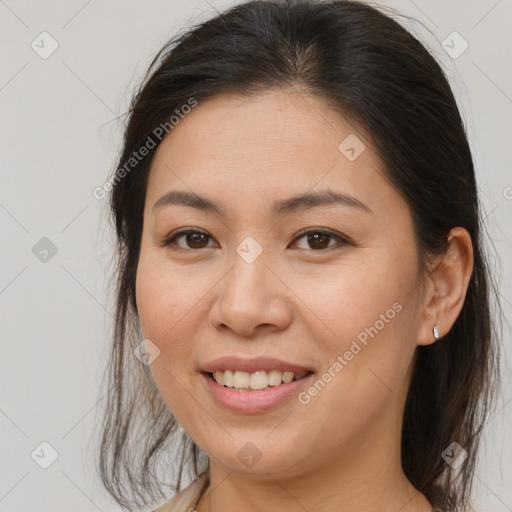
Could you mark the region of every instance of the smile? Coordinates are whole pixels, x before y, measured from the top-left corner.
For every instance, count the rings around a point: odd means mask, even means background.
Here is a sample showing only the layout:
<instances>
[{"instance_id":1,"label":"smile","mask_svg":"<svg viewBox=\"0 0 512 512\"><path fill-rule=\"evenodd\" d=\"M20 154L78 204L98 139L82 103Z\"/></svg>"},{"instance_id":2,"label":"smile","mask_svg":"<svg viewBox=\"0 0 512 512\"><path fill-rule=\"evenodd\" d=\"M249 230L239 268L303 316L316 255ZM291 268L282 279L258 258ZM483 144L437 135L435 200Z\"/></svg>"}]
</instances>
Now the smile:
<instances>
[{"instance_id":1,"label":"smile","mask_svg":"<svg viewBox=\"0 0 512 512\"><path fill-rule=\"evenodd\" d=\"M258 371L250 373L245 371L237 371L228 370L224 371L216 371L210 374L213 379L219 384L228 388L232 388L236 390L262 390L270 387L274 387L278 386L302 379L308 372L295 373L292 371L286 371L282 372L278 370L262 371Z\"/></svg>"},{"instance_id":2,"label":"smile","mask_svg":"<svg viewBox=\"0 0 512 512\"><path fill-rule=\"evenodd\" d=\"M205 389L205 393L210 396L214 404L226 410L240 414L259 414L290 404L296 405L295 397L309 386L314 373L310 371L300 374L291 372L267 371L246 372L226 370L209 373L200 372ZM223 384L218 383L216 379L222 380ZM261 387L257 389L252 388L252 385ZM225 380L233 386L228 387ZM231 376L232 381L228 382ZM238 385L235 389L234 384Z\"/></svg>"}]
</instances>

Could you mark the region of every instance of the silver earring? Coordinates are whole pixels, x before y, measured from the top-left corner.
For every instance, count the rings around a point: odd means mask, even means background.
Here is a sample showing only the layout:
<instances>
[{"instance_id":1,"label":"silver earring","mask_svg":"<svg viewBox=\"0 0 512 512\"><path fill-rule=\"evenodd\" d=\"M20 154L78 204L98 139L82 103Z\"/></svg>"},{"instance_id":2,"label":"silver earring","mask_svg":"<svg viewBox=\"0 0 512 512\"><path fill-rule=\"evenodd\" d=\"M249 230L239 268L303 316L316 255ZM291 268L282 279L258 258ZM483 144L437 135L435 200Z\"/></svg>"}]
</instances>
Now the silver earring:
<instances>
[{"instance_id":1,"label":"silver earring","mask_svg":"<svg viewBox=\"0 0 512 512\"><path fill-rule=\"evenodd\" d=\"M436 323L433 328L433 334L436 340L439 339L439 333L438 326Z\"/></svg>"}]
</instances>

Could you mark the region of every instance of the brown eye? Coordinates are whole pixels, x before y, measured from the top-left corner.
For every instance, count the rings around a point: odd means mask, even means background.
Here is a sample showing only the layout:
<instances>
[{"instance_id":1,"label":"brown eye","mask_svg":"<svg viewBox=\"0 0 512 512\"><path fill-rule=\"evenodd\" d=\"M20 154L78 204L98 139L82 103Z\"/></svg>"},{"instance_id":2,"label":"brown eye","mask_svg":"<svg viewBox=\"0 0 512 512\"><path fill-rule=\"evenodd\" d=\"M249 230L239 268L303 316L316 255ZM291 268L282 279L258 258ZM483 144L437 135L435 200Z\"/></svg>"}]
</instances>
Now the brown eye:
<instances>
[{"instance_id":1,"label":"brown eye","mask_svg":"<svg viewBox=\"0 0 512 512\"><path fill-rule=\"evenodd\" d=\"M304 249L312 249L316 251L326 250L336 245L336 243L332 244L331 241L338 242L338 245L347 245L349 242L340 236L328 231L320 230L310 230L305 232L300 236L295 239L297 240L306 239L306 243L307 247L298 247Z\"/></svg>"},{"instance_id":2,"label":"brown eye","mask_svg":"<svg viewBox=\"0 0 512 512\"><path fill-rule=\"evenodd\" d=\"M161 246L175 246L176 250L198 249L208 248L208 240L212 238L205 233L197 231L189 230L185 230L174 234L163 242ZM176 241L183 238L185 241L185 245L179 244Z\"/></svg>"},{"instance_id":3,"label":"brown eye","mask_svg":"<svg viewBox=\"0 0 512 512\"><path fill-rule=\"evenodd\" d=\"M168 246L177 251L198 250L213 247L207 243L213 238L210 235L196 230L182 230L172 235L161 243L161 246ZM303 232L300 236L296 237L295 241L303 239L306 239L306 247L298 247L302 249L317 251L321 251L329 249L336 245L341 246L351 244L348 240L341 236L331 232L317 229ZM179 239L184 239L184 242L178 243Z\"/></svg>"},{"instance_id":4,"label":"brown eye","mask_svg":"<svg viewBox=\"0 0 512 512\"><path fill-rule=\"evenodd\" d=\"M207 241L208 236L202 233L191 233L183 235L185 236L186 243L187 243L189 247L194 248L203 248L207 246L208 245L203 242Z\"/></svg>"},{"instance_id":5,"label":"brown eye","mask_svg":"<svg viewBox=\"0 0 512 512\"><path fill-rule=\"evenodd\" d=\"M328 247L331 236L323 233L318 233L314 234L307 234L307 241L311 248L316 249L324 249Z\"/></svg>"}]
</instances>

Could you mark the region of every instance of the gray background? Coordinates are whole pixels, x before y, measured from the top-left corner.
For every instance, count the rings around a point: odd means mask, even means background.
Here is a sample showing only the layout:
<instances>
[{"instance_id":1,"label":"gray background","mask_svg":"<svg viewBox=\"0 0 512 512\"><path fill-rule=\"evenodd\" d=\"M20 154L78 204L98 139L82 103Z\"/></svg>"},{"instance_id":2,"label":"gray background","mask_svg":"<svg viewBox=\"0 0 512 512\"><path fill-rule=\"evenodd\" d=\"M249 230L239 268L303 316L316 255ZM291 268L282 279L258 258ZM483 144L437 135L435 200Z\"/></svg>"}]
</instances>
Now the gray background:
<instances>
[{"instance_id":1,"label":"gray background","mask_svg":"<svg viewBox=\"0 0 512 512\"><path fill-rule=\"evenodd\" d=\"M104 183L114 164L121 141L121 125L117 117L124 113L132 92L156 51L176 31L233 3L219 0L152 0L127 2L87 0L32 2L24 0L0 0L0 37L2 51L0 69L0 217L1 233L0 304L2 343L0 375L0 511L117 511L100 485L95 467L97 424L102 403L99 388L106 355L105 348L113 309L108 293L113 238L106 220L106 203L94 198L91 191ZM500 282L505 318L511 318L512 235L512 154L510 147L512 100L512 0L445 1L399 0L386 3L420 22L401 21L429 46L446 70L461 107L472 146L489 233L500 261L492 261ZM512 388L509 368L511 327L504 325L504 384L494 416L487 423L475 491L478 512L512 511ZM446 40L452 54L464 48L453 32L458 32L470 46L457 59L448 55L441 43ZM39 443L48 442L59 456L46 470L35 463L50 463L51 449ZM52 40L41 32L47 31L58 44L57 50L45 59L39 54L50 51Z\"/></svg>"}]
</instances>

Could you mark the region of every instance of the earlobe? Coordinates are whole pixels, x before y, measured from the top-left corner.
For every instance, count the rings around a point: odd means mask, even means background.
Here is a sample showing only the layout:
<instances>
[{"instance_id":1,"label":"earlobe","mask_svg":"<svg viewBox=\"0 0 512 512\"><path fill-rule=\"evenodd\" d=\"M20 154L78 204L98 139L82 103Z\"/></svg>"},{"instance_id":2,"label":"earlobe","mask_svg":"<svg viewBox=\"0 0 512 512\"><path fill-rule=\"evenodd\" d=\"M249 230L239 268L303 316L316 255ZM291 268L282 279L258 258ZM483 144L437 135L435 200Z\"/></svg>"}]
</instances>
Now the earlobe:
<instances>
[{"instance_id":1,"label":"earlobe","mask_svg":"<svg viewBox=\"0 0 512 512\"><path fill-rule=\"evenodd\" d=\"M462 309L470 279L473 271L473 251L471 238L467 230L457 226L451 230L448 236L448 246L446 251L436 259L429 273L430 290L425 296L423 318L418 337L418 345L428 345L437 341L442 342L442 337L448 333L453 326Z\"/></svg>"}]
</instances>

